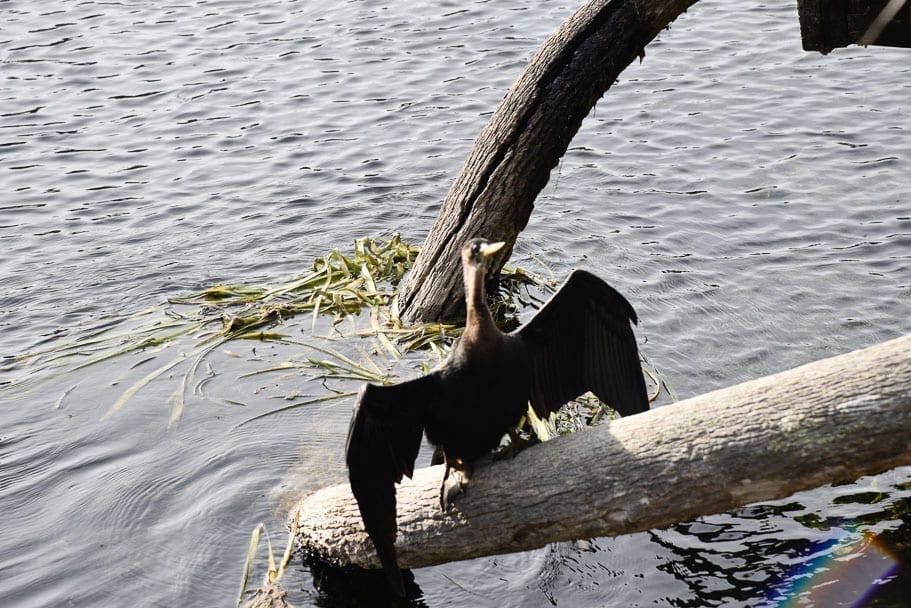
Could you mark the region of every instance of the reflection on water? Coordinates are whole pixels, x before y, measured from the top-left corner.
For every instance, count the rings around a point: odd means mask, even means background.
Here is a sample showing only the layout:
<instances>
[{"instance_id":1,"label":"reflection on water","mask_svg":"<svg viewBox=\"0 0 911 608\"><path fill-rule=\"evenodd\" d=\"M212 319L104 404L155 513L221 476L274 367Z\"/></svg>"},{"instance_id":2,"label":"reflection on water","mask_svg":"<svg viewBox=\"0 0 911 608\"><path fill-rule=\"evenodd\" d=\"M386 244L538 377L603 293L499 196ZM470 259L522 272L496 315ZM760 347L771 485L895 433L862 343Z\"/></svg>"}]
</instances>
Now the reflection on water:
<instances>
[{"instance_id":1,"label":"reflection on water","mask_svg":"<svg viewBox=\"0 0 911 608\"><path fill-rule=\"evenodd\" d=\"M803 493L784 501L746 507L727 514L700 518L695 521L675 525L667 530L650 532L651 539L675 557L658 568L672 574L689 587L690 598L672 604L682 606L728 606L735 600L742 605L787 608L794 606L882 606L905 605L895 603L895 590L909 584L907 558L902 556L907 547L894 534L906 535L911 518L911 498L905 482L873 492L858 492L856 487L870 484L870 480L831 488L837 495L829 505L812 498L806 502L819 505L816 509L807 508L801 499L814 493ZM837 505L851 505L849 518L835 516ZM897 479L891 474L884 479Z\"/></svg>"},{"instance_id":2,"label":"reflection on water","mask_svg":"<svg viewBox=\"0 0 911 608\"><path fill-rule=\"evenodd\" d=\"M842 605L857 606L876 595L878 587L892 578L898 568L898 560L881 548L877 537L873 536L841 547L838 540L831 541L830 546L824 546L820 552L824 554L831 549L831 554L812 561L798 569L799 573L788 577L793 584L780 590L782 596L789 598L780 605L787 607L810 603L821 606Z\"/></svg>"},{"instance_id":3,"label":"reflection on water","mask_svg":"<svg viewBox=\"0 0 911 608\"><path fill-rule=\"evenodd\" d=\"M352 403L340 398L240 424L303 395L325 394L327 388L294 371L261 372L310 355L298 347L243 342L212 351L201 363L176 427L168 428L185 368L165 369L104 421L100 420L130 387L195 347L194 336L92 366L13 395L6 383L18 372L15 356L217 283L286 282L317 256L361 237L397 233L420 244L475 135L536 47L576 5L572 3L309 3L291 0L170 4L46 1L5 3L0 38L0 166L4 187L0 210L0 510L0 595L5 606L223 604L235 599L251 530L262 520L278 531L294 498L345 478L342 452ZM911 215L908 202L910 65L904 49L843 49L825 57L801 52L795 7L702 0L649 48L645 62L631 66L586 121L544 192L514 251L523 264L562 277L575 265L594 271L629 296L640 316L643 351L682 398L911 332ZM426 606L573 605L746 606L826 605L825 591L836 588L865 606L905 606L909 575L908 468L652 532L416 570L415 577ZM317 583L302 565L283 579L296 605L353 605L344 584ZM374 348L345 327L317 334L352 357ZM308 319L281 327L303 342L313 337ZM329 391L355 391L356 381L326 381ZM391 371L415 374L415 362L402 362Z\"/></svg>"}]
</instances>

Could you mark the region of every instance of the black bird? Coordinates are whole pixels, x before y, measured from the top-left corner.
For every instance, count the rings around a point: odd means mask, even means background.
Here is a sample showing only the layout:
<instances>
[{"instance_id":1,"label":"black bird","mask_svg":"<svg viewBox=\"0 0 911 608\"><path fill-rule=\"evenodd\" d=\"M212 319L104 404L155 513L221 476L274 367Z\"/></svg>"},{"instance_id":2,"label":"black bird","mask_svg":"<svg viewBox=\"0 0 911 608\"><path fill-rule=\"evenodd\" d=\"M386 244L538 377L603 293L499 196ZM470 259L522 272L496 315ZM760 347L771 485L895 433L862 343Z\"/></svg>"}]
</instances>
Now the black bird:
<instances>
[{"instance_id":1,"label":"black bird","mask_svg":"<svg viewBox=\"0 0 911 608\"><path fill-rule=\"evenodd\" d=\"M573 271L568 280L526 325L506 335L496 327L486 302L484 283L491 256L505 245L477 239L468 242L461 252L467 315L464 333L445 360L423 377L389 386L367 384L361 389L349 429L346 452L350 483L366 528L394 590L404 596L404 584L394 548L396 533L395 483L412 474L424 432L446 464L440 502L445 510L452 493L457 493L466 482L472 462L496 449L507 432L515 428L530 404L542 419L589 390L624 416L650 409L631 323L638 321L630 302L599 278L584 270ZM460 472L465 479L453 487L450 470Z\"/></svg>"}]
</instances>

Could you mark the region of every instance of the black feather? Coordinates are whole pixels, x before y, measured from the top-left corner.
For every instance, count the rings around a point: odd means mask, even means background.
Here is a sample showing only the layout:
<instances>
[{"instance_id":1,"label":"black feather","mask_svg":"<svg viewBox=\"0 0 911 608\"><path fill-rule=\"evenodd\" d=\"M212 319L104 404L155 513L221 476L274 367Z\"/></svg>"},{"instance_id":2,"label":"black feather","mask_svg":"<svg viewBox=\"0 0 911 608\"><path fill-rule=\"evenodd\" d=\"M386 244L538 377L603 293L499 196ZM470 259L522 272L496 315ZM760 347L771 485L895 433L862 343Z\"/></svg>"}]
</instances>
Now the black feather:
<instances>
[{"instance_id":1,"label":"black feather","mask_svg":"<svg viewBox=\"0 0 911 608\"><path fill-rule=\"evenodd\" d=\"M367 531L394 590L404 596L403 578L396 561L396 503L395 484L412 475L423 432L442 454L448 466L457 459L469 463L493 450L505 433L515 427L530 403L541 418L589 390L624 416L647 410L649 406L632 326L638 321L630 302L599 278L578 269L527 325L507 335L494 325L484 298L484 280L490 255L500 247L473 240L462 251L468 317L465 332L446 360L426 376L392 386L365 385L359 395L350 426L346 449L350 483Z\"/></svg>"}]
</instances>

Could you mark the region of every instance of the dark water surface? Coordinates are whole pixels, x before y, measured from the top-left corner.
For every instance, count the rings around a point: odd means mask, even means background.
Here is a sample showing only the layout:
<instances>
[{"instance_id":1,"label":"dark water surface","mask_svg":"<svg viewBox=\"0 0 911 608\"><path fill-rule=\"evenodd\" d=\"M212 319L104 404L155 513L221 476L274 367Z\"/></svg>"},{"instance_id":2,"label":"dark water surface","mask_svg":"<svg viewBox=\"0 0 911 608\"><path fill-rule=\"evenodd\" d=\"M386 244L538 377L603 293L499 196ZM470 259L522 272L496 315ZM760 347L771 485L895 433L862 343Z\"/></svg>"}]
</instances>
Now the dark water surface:
<instances>
[{"instance_id":1,"label":"dark water surface","mask_svg":"<svg viewBox=\"0 0 911 608\"><path fill-rule=\"evenodd\" d=\"M168 431L169 406L180 374L166 375L142 389L116 415L99 420L134 381L175 356L178 345L98 364L24 393L6 384L23 373L11 357L69 337L109 316L124 317L217 282L286 282L334 246L348 249L355 238L393 234L420 244L473 139L534 50L576 6L569 2L406 3L267 1L107 2L44 0L0 2L0 357L0 602L5 606L227 605L234 602L252 527L266 521L280 547L288 507L302 494L345 478L341 454L352 403L342 399L236 427L297 393L318 392L296 374L240 376L301 353L272 346L237 345L209 356L209 399L189 398L178 426ZM911 53L901 49L851 48L823 56L801 52L795 5L703 0L648 47L645 62L631 66L590 115L544 193L516 248L515 258L534 271L536 255L562 277L575 265L593 269L629 296L640 314L643 350L683 398L911 332ZM908 606L911 470L901 470L647 533L417 570L427 606L826 606L825 591L837 582L842 605ZM299 565L284 580L296 605L338 605L313 589L310 574ZM361 345L354 338L337 342L355 352ZM291 327L309 336L309 320Z\"/></svg>"}]
</instances>

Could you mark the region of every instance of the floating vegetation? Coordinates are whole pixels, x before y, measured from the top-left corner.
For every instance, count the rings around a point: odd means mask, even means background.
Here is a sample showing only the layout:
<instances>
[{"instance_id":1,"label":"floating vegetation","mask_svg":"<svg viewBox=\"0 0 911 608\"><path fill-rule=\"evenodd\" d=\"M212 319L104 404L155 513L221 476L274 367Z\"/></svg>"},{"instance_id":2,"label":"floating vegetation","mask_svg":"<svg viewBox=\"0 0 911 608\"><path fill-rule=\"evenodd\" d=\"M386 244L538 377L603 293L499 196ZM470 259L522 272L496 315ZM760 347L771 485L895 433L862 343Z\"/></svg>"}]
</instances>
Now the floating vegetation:
<instances>
[{"instance_id":1,"label":"floating vegetation","mask_svg":"<svg viewBox=\"0 0 911 608\"><path fill-rule=\"evenodd\" d=\"M613 420L620 415L607 404L603 403L592 392L587 392L568 403L545 419L539 418L530 404L525 415L517 427L516 431L521 440L533 439L543 442L559 436L572 433L590 426L595 426L606 420ZM654 402L660 394L662 386L667 386L660 378L659 374L643 367L642 370L646 379L646 384L651 386L653 392L648 395L649 404Z\"/></svg>"},{"instance_id":2,"label":"floating vegetation","mask_svg":"<svg viewBox=\"0 0 911 608\"><path fill-rule=\"evenodd\" d=\"M149 354L132 367L151 361L157 366L127 387L101 417L106 419L118 413L138 392L181 367L185 368L170 402L169 428L175 428L182 417L188 393L212 401L203 388L216 375L210 365L205 376L198 379L200 367L209 355L232 341L243 340L297 346L308 349L311 355L299 362L286 362L248 375L279 371L300 370L312 377L387 383L395 380L365 353L362 364L328 345L332 340L315 334L329 320L331 330L341 337L354 335L375 340L374 355L383 352L391 359L400 359L410 351L427 350L440 360L463 329L455 324L433 323L405 328L398 317L398 287L418 253L418 248L403 242L397 233L387 240L366 238L356 239L351 256L337 249L314 260L307 272L283 285L216 285L189 296L170 298L164 306L150 308L131 316L110 318L83 331L73 339L19 356L9 368L23 373L4 388L24 393L52 379L126 355ZM547 282L518 268L504 267L496 310L504 326L516 325L515 311L536 300L525 287ZM286 327L288 318L310 315L310 336L304 341L278 330ZM326 396L311 397L251 418L347 396L351 393L340 392ZM342 333L342 321L363 315L370 323L356 322L348 335ZM74 386L57 401L58 409ZM220 400L225 405L242 405L235 401Z\"/></svg>"},{"instance_id":3,"label":"floating vegetation","mask_svg":"<svg viewBox=\"0 0 911 608\"><path fill-rule=\"evenodd\" d=\"M286 598L287 593L279 584L279 580L283 575L290 560L295 544L295 538L297 530L297 518L295 513L290 522L289 537L281 561L276 565L271 540L264 524L259 523L252 533L240 588L237 605L246 608L293 608ZM266 534L268 563L262 586L250 592L252 598L244 604L244 600L248 595L248 586L253 563L262 533Z\"/></svg>"}]
</instances>

